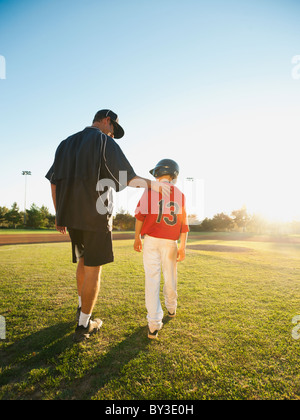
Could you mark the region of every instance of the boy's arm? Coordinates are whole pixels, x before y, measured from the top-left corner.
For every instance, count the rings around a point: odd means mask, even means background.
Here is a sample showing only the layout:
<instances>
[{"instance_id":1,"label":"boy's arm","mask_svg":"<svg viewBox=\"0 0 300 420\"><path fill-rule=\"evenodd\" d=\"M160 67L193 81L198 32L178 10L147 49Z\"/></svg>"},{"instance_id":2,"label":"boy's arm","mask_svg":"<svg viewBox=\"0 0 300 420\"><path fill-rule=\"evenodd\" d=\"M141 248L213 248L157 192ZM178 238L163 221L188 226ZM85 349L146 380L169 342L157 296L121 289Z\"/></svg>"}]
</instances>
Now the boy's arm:
<instances>
[{"instance_id":1,"label":"boy's arm","mask_svg":"<svg viewBox=\"0 0 300 420\"><path fill-rule=\"evenodd\" d=\"M188 234L188 232L184 232L186 233L181 233L180 238L180 245L177 254L177 262L183 261L185 258L185 252L187 240Z\"/></svg>"},{"instance_id":2,"label":"boy's arm","mask_svg":"<svg viewBox=\"0 0 300 420\"><path fill-rule=\"evenodd\" d=\"M142 227L144 222L140 220L136 219L135 231L135 235L134 250L138 252L142 252L142 248L141 233Z\"/></svg>"},{"instance_id":3,"label":"boy's arm","mask_svg":"<svg viewBox=\"0 0 300 420\"><path fill-rule=\"evenodd\" d=\"M182 212L183 210L183 220L182 231L180 237L180 244L177 255L177 261L179 262L184 260L185 258L185 252L188 235L189 230L188 221L185 204L185 199L184 197L183 207Z\"/></svg>"}]
</instances>

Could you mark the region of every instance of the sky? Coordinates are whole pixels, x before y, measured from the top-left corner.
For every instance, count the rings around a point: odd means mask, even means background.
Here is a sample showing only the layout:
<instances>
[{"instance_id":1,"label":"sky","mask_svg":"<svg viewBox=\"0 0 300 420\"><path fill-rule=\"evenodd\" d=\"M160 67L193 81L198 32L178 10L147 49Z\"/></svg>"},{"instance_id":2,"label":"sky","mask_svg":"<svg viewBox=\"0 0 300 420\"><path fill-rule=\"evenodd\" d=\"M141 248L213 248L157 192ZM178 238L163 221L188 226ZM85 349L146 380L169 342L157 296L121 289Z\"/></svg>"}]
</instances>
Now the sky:
<instances>
[{"instance_id":1,"label":"sky","mask_svg":"<svg viewBox=\"0 0 300 420\"><path fill-rule=\"evenodd\" d=\"M32 175L27 177L26 207L45 205L54 214L49 182L44 178L53 161L56 148L62 140L90 125L98 109L111 109L119 115L120 123L125 128L125 137L117 141L138 175L151 178L149 171L163 158L175 159L181 168L178 185L186 193L189 213L197 213L199 220L221 212L229 213L245 205L250 213L258 213L273 220L300 220L299 165L300 55L300 2L293 0L206 0L84 0L0 0L0 206L10 207L16 201L22 211L25 205L25 178L21 171L31 171ZM142 192L130 188L117 195L115 210L133 211Z\"/></svg>"}]
</instances>

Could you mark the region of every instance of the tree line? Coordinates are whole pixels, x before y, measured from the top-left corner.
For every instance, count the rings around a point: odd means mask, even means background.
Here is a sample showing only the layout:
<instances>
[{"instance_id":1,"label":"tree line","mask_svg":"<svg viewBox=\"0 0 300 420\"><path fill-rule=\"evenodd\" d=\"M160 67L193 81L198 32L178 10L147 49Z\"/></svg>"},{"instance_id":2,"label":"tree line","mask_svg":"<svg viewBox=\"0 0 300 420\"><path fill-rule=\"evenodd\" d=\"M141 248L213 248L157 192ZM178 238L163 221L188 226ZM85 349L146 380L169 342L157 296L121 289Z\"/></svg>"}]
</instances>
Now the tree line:
<instances>
[{"instance_id":1,"label":"tree line","mask_svg":"<svg viewBox=\"0 0 300 420\"><path fill-rule=\"evenodd\" d=\"M19 228L42 229L55 229L55 216L50 213L47 207L43 206L39 208L36 204L32 204L29 210L26 210L26 213L20 210L16 202L12 206L9 210L7 207L0 207L0 228L21 229Z\"/></svg>"},{"instance_id":2,"label":"tree line","mask_svg":"<svg viewBox=\"0 0 300 420\"><path fill-rule=\"evenodd\" d=\"M214 232L225 231L229 232L234 231L254 233L258 234L273 233L278 234L283 233L296 234L300 234L300 221L296 221L282 224L276 223L271 223L264 219L259 215L253 214L249 214L245 206L241 209L232 211L230 215L223 213L219 213L210 218L206 218L200 222L195 215L189 215L190 230L196 232ZM19 228L32 229L55 229L55 216L51 214L47 207L43 206L39 208L36 204L32 204L29 210L24 211L20 211L17 203L13 203L12 208L0 207L0 228L21 229ZM116 231L133 231L135 228L135 217L121 209L114 217L113 222L113 229Z\"/></svg>"},{"instance_id":3,"label":"tree line","mask_svg":"<svg viewBox=\"0 0 300 420\"><path fill-rule=\"evenodd\" d=\"M249 214L245 206L240 209L232 211L230 215L223 213L219 213L210 218L199 221L196 215L188 215L190 230L193 232L235 232L246 232L258 234L300 234L300 221L296 221L287 223L271 223L258 214ZM120 230L131 231L135 229L135 218L131 215L123 210L117 214L114 218L113 226L114 230Z\"/></svg>"},{"instance_id":4,"label":"tree line","mask_svg":"<svg viewBox=\"0 0 300 420\"><path fill-rule=\"evenodd\" d=\"M55 215L51 214L47 207L43 206L39 208L36 204L32 204L29 210L25 212L20 210L16 202L15 202L10 209L0 206L0 228L19 229L55 229ZM116 214L113 220L113 229L120 231L133 231L135 228L135 217L121 210L120 213Z\"/></svg>"},{"instance_id":5,"label":"tree line","mask_svg":"<svg viewBox=\"0 0 300 420\"><path fill-rule=\"evenodd\" d=\"M218 232L222 231L229 232L245 232L259 234L300 234L300 221L286 222L271 222L264 218L258 214L249 214L245 206L240 209L232 211L230 215L222 212L215 215L211 218L206 218L200 222L195 215L190 215L189 218L190 227L191 231L200 232Z\"/></svg>"}]
</instances>

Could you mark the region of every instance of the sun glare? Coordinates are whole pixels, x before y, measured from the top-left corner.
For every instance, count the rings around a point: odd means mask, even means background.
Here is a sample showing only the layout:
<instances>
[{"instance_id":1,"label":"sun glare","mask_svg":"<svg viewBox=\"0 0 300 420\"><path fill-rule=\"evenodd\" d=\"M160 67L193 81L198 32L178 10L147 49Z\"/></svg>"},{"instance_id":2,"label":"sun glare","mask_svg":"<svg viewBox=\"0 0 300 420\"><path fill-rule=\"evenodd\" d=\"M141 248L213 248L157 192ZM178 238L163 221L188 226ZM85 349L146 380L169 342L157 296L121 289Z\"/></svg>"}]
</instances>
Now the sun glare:
<instances>
[{"instance_id":1,"label":"sun glare","mask_svg":"<svg viewBox=\"0 0 300 420\"><path fill-rule=\"evenodd\" d=\"M300 219L300 212L299 210L298 218L293 203L286 201L281 202L279 201L274 202L271 200L259 203L255 205L251 205L247 206L248 213L254 214L259 214L261 217L269 222L278 223L286 223L295 221Z\"/></svg>"}]
</instances>

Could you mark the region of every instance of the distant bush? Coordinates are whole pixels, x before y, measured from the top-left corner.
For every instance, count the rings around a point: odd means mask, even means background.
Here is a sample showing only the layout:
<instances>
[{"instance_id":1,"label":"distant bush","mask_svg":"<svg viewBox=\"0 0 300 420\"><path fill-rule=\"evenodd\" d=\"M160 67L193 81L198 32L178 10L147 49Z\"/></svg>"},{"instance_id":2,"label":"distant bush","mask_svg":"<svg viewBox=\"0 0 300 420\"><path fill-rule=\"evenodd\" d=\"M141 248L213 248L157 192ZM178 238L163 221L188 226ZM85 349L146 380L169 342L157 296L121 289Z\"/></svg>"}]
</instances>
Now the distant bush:
<instances>
[{"instance_id":1,"label":"distant bush","mask_svg":"<svg viewBox=\"0 0 300 420\"><path fill-rule=\"evenodd\" d=\"M31 208L25 212L19 210L18 204L14 202L10 210L5 207L0 207L0 228L10 228L15 229L19 228L48 229L55 229L55 216L50 213L48 209L43 205L40 209L36 204L32 204Z\"/></svg>"}]
</instances>

